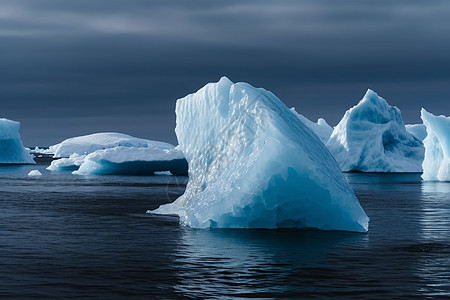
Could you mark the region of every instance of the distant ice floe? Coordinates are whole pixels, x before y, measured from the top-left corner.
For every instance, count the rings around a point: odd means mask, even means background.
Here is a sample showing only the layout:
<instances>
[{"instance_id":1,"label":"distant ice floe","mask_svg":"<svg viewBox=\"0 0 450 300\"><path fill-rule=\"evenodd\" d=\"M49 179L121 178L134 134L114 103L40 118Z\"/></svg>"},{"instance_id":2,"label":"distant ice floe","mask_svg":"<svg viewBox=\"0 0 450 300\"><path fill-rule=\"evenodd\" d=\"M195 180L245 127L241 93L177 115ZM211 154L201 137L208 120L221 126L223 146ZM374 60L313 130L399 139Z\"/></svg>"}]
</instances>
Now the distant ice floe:
<instances>
[{"instance_id":1,"label":"distant ice floe","mask_svg":"<svg viewBox=\"0 0 450 300\"><path fill-rule=\"evenodd\" d=\"M181 223L195 228L313 228L327 230L339 230L363 232L367 231L369 219L362 208L336 162L319 138L289 109L273 94L261 88L255 88L245 83L233 83L224 76L219 82L208 84L197 92L178 100L176 104L176 132L181 148L189 164L189 180L185 193L173 203L164 205L150 213L179 215Z\"/></svg>"},{"instance_id":2,"label":"distant ice floe","mask_svg":"<svg viewBox=\"0 0 450 300\"><path fill-rule=\"evenodd\" d=\"M19 132L20 127L20 123L15 121L9 120L4 118L0 118L0 164L35 164L33 158L24 147L21 140Z\"/></svg>"},{"instance_id":3,"label":"distant ice floe","mask_svg":"<svg viewBox=\"0 0 450 300\"><path fill-rule=\"evenodd\" d=\"M72 171L76 174L85 175L91 174L104 175L151 175L159 171L169 171L173 174L180 175L187 174L187 163L181 151L177 150L173 145L163 142L141 139L119 133L98 133L89 135L71 138L49 148L56 158L61 158L52 162L48 169L52 171Z\"/></svg>"},{"instance_id":4,"label":"distant ice floe","mask_svg":"<svg viewBox=\"0 0 450 300\"><path fill-rule=\"evenodd\" d=\"M421 117L425 126L426 126L427 135L423 142L425 146L425 158L422 165L423 169L422 178L425 180L450 181L450 117L440 116L436 116L428 112L422 108L421 113Z\"/></svg>"},{"instance_id":5,"label":"distant ice floe","mask_svg":"<svg viewBox=\"0 0 450 300\"><path fill-rule=\"evenodd\" d=\"M342 119L334 129L332 134L326 145L339 164L343 171L380 172L421 172L424 155L424 147L421 141L406 130L400 111L397 107L391 107L385 100L369 89L362 100L355 106L347 111Z\"/></svg>"}]
</instances>

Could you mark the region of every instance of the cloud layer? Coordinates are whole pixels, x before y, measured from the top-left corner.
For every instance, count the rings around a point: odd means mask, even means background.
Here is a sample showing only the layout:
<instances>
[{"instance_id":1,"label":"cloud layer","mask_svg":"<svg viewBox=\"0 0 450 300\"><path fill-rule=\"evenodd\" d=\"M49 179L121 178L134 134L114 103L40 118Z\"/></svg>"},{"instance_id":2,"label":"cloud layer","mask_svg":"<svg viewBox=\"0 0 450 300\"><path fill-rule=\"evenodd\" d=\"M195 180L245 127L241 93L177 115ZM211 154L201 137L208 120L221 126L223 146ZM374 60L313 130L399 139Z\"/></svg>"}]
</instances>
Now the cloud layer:
<instances>
[{"instance_id":1,"label":"cloud layer","mask_svg":"<svg viewBox=\"0 0 450 300\"><path fill-rule=\"evenodd\" d=\"M323 116L332 124L337 123L347 108L356 104L369 87L401 109L406 122L419 122L419 110L422 105L436 114L450 114L450 40L447 35L450 30L450 3L446 1L333 1L200 1L81 0L76 1L58 0L0 1L0 116L21 121L24 142L28 145L47 145L71 136L99 131L119 131L143 137L176 142L173 130L175 100L224 75L235 81L245 81L271 90L285 102L312 119Z\"/></svg>"}]
</instances>

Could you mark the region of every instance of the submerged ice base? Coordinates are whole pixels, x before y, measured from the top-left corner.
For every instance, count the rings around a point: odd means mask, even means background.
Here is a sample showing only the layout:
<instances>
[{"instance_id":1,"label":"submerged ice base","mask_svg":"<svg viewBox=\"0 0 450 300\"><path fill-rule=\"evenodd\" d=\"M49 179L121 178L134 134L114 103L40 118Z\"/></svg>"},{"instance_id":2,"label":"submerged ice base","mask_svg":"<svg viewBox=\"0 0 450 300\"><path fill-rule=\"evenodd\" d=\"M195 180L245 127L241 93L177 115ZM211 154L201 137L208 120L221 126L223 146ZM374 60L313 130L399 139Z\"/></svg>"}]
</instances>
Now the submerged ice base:
<instances>
[{"instance_id":1,"label":"submerged ice base","mask_svg":"<svg viewBox=\"0 0 450 300\"><path fill-rule=\"evenodd\" d=\"M0 118L0 164L36 164L32 157L24 147L21 140L19 132L20 127L20 123L18 122L2 118Z\"/></svg>"},{"instance_id":2,"label":"submerged ice base","mask_svg":"<svg viewBox=\"0 0 450 300\"><path fill-rule=\"evenodd\" d=\"M425 151L425 158L422 165L423 169L422 179L427 180L450 181L450 117L440 116L436 116L428 112L422 108L421 113L421 117L426 128L427 134L426 138L424 139Z\"/></svg>"},{"instance_id":3,"label":"submerged ice base","mask_svg":"<svg viewBox=\"0 0 450 300\"><path fill-rule=\"evenodd\" d=\"M255 88L245 83L233 83L224 77L217 83L208 84L197 92L177 101L176 108L177 125L175 130L179 141L179 147L183 152L189 164L189 180L185 193L173 203L164 205L151 213L160 214L177 214L184 225L196 228L312 228L327 230L339 230L363 232L367 231L369 219L363 210L333 157L316 135L273 94L263 89Z\"/></svg>"},{"instance_id":4,"label":"submerged ice base","mask_svg":"<svg viewBox=\"0 0 450 300\"><path fill-rule=\"evenodd\" d=\"M421 172L424 153L424 148L422 142L407 131L402 119L400 110L396 107L391 107L386 101L371 90L368 90L363 99L355 106L347 111L342 119L334 129L332 134L326 145L339 164L343 171L378 172Z\"/></svg>"}]
</instances>

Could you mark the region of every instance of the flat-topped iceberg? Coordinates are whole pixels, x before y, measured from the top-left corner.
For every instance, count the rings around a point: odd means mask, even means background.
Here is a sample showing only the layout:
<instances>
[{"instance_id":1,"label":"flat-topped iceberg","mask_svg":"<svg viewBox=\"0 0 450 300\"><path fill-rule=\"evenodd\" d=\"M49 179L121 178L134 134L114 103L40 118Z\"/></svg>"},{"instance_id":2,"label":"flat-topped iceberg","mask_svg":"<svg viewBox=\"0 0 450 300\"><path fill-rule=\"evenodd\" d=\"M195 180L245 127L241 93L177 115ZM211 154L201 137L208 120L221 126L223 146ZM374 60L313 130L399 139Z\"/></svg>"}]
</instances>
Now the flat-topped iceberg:
<instances>
[{"instance_id":1,"label":"flat-topped iceberg","mask_svg":"<svg viewBox=\"0 0 450 300\"><path fill-rule=\"evenodd\" d=\"M112 132L107 132L103 133L97 133L83 136L75 137L67 139L60 143L50 147L47 153L53 153L55 158L68 157L73 154L86 155L98 150L102 150L119 146L130 147L154 147L164 149L171 149L175 147L168 143L138 138L130 136L125 134Z\"/></svg>"},{"instance_id":2,"label":"flat-topped iceberg","mask_svg":"<svg viewBox=\"0 0 450 300\"><path fill-rule=\"evenodd\" d=\"M317 123L315 123L310 120L297 112L296 112L295 108L291 108L291 111L308 127L317 135L324 144L326 144L330 137L333 131L333 128L327 123L325 119L321 118L318 119Z\"/></svg>"},{"instance_id":3,"label":"flat-topped iceberg","mask_svg":"<svg viewBox=\"0 0 450 300\"><path fill-rule=\"evenodd\" d=\"M174 149L164 149L153 147L128 147L121 146L103 150L99 150L87 155L77 171L73 174L88 175L88 174L107 175L154 175L154 172L169 171L174 175L186 175L188 168L187 163L181 151Z\"/></svg>"},{"instance_id":4,"label":"flat-topped iceberg","mask_svg":"<svg viewBox=\"0 0 450 300\"><path fill-rule=\"evenodd\" d=\"M20 127L20 123L15 121L9 120L4 118L0 118L0 164L36 164L32 157L24 147L21 140L19 132Z\"/></svg>"},{"instance_id":5,"label":"flat-topped iceberg","mask_svg":"<svg viewBox=\"0 0 450 300\"><path fill-rule=\"evenodd\" d=\"M289 109L273 94L261 88L255 88L245 83L233 83L224 76L218 83L210 83L195 93L178 100L176 104L176 132L180 147L189 163L189 180L185 193L173 203L160 206L157 210L148 212L160 214L177 214L183 224L196 228L309 228L363 232L367 231L369 219L366 215L334 159L319 138Z\"/></svg>"},{"instance_id":6,"label":"flat-topped iceberg","mask_svg":"<svg viewBox=\"0 0 450 300\"><path fill-rule=\"evenodd\" d=\"M347 111L342 119L334 129L332 134L326 145L337 161L343 171L380 172L422 172L421 166L424 156L424 148L422 142L407 131L402 119L400 110L396 107L391 107L385 100L369 89L362 100L355 106Z\"/></svg>"},{"instance_id":7,"label":"flat-topped iceberg","mask_svg":"<svg viewBox=\"0 0 450 300\"><path fill-rule=\"evenodd\" d=\"M429 180L450 181L450 117L440 116L436 116L428 112L422 108L421 113L421 117L428 133L424 140L425 150L425 158L422 165L423 167L423 171L422 178L425 180Z\"/></svg>"},{"instance_id":8,"label":"flat-topped iceberg","mask_svg":"<svg viewBox=\"0 0 450 300\"><path fill-rule=\"evenodd\" d=\"M103 175L152 175L156 172L163 171L169 171L175 175L183 175L187 174L187 163L181 151L175 149L175 146L168 143L137 138L128 135L117 133L99 133L78 137L68 139L59 144L50 147L49 152L53 152L55 157L64 157L53 161L47 169L54 171L73 171L74 174L86 175L90 174Z\"/></svg>"}]
</instances>

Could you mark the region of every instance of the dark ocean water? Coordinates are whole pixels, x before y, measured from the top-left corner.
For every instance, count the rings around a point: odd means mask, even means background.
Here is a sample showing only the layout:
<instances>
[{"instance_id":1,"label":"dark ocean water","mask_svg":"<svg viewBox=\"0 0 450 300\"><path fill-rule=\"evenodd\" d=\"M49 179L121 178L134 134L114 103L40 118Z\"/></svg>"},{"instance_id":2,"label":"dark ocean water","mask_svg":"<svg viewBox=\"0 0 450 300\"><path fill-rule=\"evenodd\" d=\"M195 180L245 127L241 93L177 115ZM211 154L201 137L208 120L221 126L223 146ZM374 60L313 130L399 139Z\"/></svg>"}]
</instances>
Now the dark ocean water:
<instances>
[{"instance_id":1,"label":"dark ocean water","mask_svg":"<svg viewBox=\"0 0 450 300\"><path fill-rule=\"evenodd\" d=\"M380 298L384 299L399 298L450 297L450 183L436 182L421 182L419 174L346 174L371 222L368 234L290 230L199 230L181 227L175 217L145 214L146 210L171 201L183 193L187 178L166 176L143 177L125 176L84 177L63 173L48 173L43 165L33 166L0 166L0 298L13 299L64 299L68 298L131 299L228 298ZM40 169L44 176L34 178L26 176L31 169Z\"/></svg>"}]
</instances>

